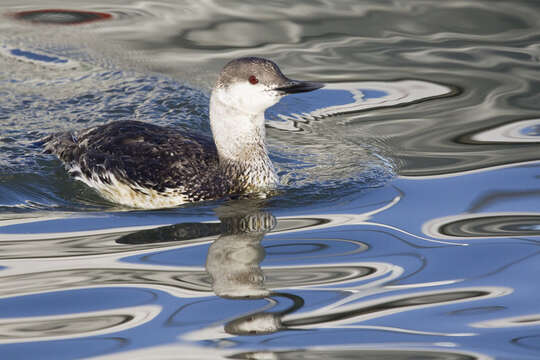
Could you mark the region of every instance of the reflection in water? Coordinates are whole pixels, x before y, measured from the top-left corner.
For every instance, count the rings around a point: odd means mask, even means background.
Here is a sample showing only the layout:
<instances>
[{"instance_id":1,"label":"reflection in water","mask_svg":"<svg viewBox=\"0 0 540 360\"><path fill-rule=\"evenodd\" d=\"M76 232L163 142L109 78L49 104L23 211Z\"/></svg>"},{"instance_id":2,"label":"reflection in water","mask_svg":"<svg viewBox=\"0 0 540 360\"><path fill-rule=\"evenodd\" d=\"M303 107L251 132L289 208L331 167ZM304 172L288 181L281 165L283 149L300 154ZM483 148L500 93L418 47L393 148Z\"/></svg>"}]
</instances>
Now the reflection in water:
<instances>
[{"instance_id":1,"label":"reflection in water","mask_svg":"<svg viewBox=\"0 0 540 360\"><path fill-rule=\"evenodd\" d=\"M90 11L73 10L63 9L43 9L39 10L33 10L16 12L11 14L10 15L16 19L22 21L26 21L35 24L60 25L76 25L99 21L111 19L112 15L107 13Z\"/></svg>"},{"instance_id":2,"label":"reflection in water","mask_svg":"<svg viewBox=\"0 0 540 360\"><path fill-rule=\"evenodd\" d=\"M212 288L216 295L223 297L238 298L258 298L267 296L271 293L264 287L264 276L259 264L265 258L265 252L261 242L266 232L270 231L276 224L276 220L272 215L265 212L249 212L245 215L231 215L220 214L220 219L225 228L224 232L213 242L208 251L206 269L212 278Z\"/></svg>"},{"instance_id":3,"label":"reflection in water","mask_svg":"<svg viewBox=\"0 0 540 360\"><path fill-rule=\"evenodd\" d=\"M495 127L480 131L478 131L471 135L465 135L461 138L464 142L468 141L472 143L480 144L485 143L490 144L501 143L505 144L522 143L522 144L527 143L535 144L540 142L540 119L527 119L523 120L519 120L504 124L499 125Z\"/></svg>"},{"instance_id":4,"label":"reflection in water","mask_svg":"<svg viewBox=\"0 0 540 360\"><path fill-rule=\"evenodd\" d=\"M503 236L507 237L520 236L540 236L540 215L518 215L513 213L506 215L487 215L450 222L440 227L440 231L443 235L462 237L498 237Z\"/></svg>"},{"instance_id":5,"label":"reflection in water","mask_svg":"<svg viewBox=\"0 0 540 360\"><path fill-rule=\"evenodd\" d=\"M536 236L540 236L540 214L534 213L525 213L521 214L514 212L506 213L492 213L470 214L464 214L436 219L431 220L423 225L423 232L429 236L446 239L469 238L519 237Z\"/></svg>"},{"instance_id":6,"label":"reflection in water","mask_svg":"<svg viewBox=\"0 0 540 360\"><path fill-rule=\"evenodd\" d=\"M225 323L224 328L225 332L232 335L261 335L274 333L278 331L288 330L290 329L287 325L283 324L282 318L286 315L294 312L300 309L304 306L304 300L302 297L287 293L278 293L276 292L271 294L272 300L279 302L279 300L288 300L292 303L283 309L283 310L271 312L267 311L263 311L250 314L236 318Z\"/></svg>"},{"instance_id":7,"label":"reflection in water","mask_svg":"<svg viewBox=\"0 0 540 360\"><path fill-rule=\"evenodd\" d=\"M74 314L32 317L4 318L0 319L0 344L35 341L61 340L86 336L94 336L115 333L140 326L154 319L162 310L160 306L155 306L148 305L144 306L86 313L78 313Z\"/></svg>"},{"instance_id":8,"label":"reflection in water","mask_svg":"<svg viewBox=\"0 0 540 360\"><path fill-rule=\"evenodd\" d=\"M261 243L265 234L276 226L276 219L269 213L251 207L243 208L234 205L220 207L217 212L224 228L223 233L209 246L206 264L206 269L212 279L212 288L215 294L221 297L235 299L241 299L248 298L253 299L271 297L274 301L278 297L289 298L293 304L286 309L276 312L259 312L239 317L227 322L224 326L224 330L229 334L242 335L269 334L284 329L281 323L281 317L302 307L304 302L301 297L289 294L272 293L264 286L265 277L260 265L265 256L265 251Z\"/></svg>"},{"instance_id":9,"label":"reflection in water","mask_svg":"<svg viewBox=\"0 0 540 360\"><path fill-rule=\"evenodd\" d=\"M72 59L61 56L40 51L23 49L15 46L10 46L0 43L0 55L8 59L28 63L34 65L43 66L48 68L61 70L74 69L80 67L80 63Z\"/></svg>"},{"instance_id":10,"label":"reflection in water","mask_svg":"<svg viewBox=\"0 0 540 360\"><path fill-rule=\"evenodd\" d=\"M311 313L304 313L296 315L292 315L284 321L284 324L291 326L300 326L317 327L324 324L335 323L342 326L346 324L354 323L388 315L442 304L457 303L465 301L473 301L506 295L512 292L508 289L500 288L471 288L469 289L457 288L450 291L430 291L408 295L391 296L381 297L377 300L361 301L353 305L345 305L340 308L328 310L319 309ZM445 336L465 336L473 334L451 334L449 333Z\"/></svg>"},{"instance_id":11,"label":"reflection in water","mask_svg":"<svg viewBox=\"0 0 540 360\"><path fill-rule=\"evenodd\" d=\"M269 112L280 120L269 120L270 126L280 130L295 131L302 131L300 124L308 124L314 120L336 115L353 114L363 111L395 106L401 106L433 99L458 95L459 91L448 86L417 80L401 80L390 82L363 82L328 84L319 93L309 95L313 99L312 103L301 104L300 113L289 114L291 115ZM275 110L285 107L291 102L298 101L294 99L284 99ZM298 111L298 104L296 103L296 111ZM341 103L336 105L336 101Z\"/></svg>"},{"instance_id":12,"label":"reflection in water","mask_svg":"<svg viewBox=\"0 0 540 360\"><path fill-rule=\"evenodd\" d=\"M513 327L534 326L538 327L540 324L540 313L536 313L516 317L502 318L484 321L478 322L470 325L479 328L504 328Z\"/></svg>"},{"instance_id":13,"label":"reflection in water","mask_svg":"<svg viewBox=\"0 0 540 360\"><path fill-rule=\"evenodd\" d=\"M517 345L520 347L531 350L536 351L540 350L540 334L537 335L525 336L512 339L512 343Z\"/></svg>"},{"instance_id":14,"label":"reflection in water","mask_svg":"<svg viewBox=\"0 0 540 360\"><path fill-rule=\"evenodd\" d=\"M409 346L397 343L386 345L381 349L377 349L375 345L369 346L358 346L336 347L314 346L308 349L300 349L293 347L288 350L260 350L240 352L234 349L228 349L224 346L205 348L189 346L174 345L124 353L92 358L94 360L121 360L127 358L156 359L179 359L178 354L189 354L189 359L210 360L226 360L230 359L245 360L324 360L330 359L343 360L354 360L358 359L377 360L494 360L494 358L477 352L451 349L431 349L427 347ZM453 343L442 344L451 347Z\"/></svg>"},{"instance_id":15,"label":"reflection in water","mask_svg":"<svg viewBox=\"0 0 540 360\"><path fill-rule=\"evenodd\" d=\"M240 212L238 205L243 206L241 202L216 210L226 230L213 242L208 251L206 268L212 278L212 288L216 295L226 298L239 299L253 299L269 297L279 305L278 297L291 300L291 305L278 312L263 311L242 316L229 321L225 324L224 329L227 333L235 335L256 335L267 334L288 329L315 328L326 327L332 324L341 326L391 314L443 304L471 301L506 295L511 291L503 288L475 288L467 289L459 288L448 291L437 290L407 295L381 297L377 300L361 301L362 293L355 293L355 303L349 305L347 301L340 301L341 305L294 314L294 312L302 308L305 301L301 296L285 293L274 293L265 288L265 277L260 265L265 256L265 250L261 244L266 233L275 227L275 220L273 216L256 208L243 207ZM375 267L363 266L364 271L359 277L369 276L377 272ZM366 296L389 291L382 289L366 291ZM445 336L466 336L471 334L449 334ZM204 336L204 331L199 333Z\"/></svg>"},{"instance_id":16,"label":"reflection in water","mask_svg":"<svg viewBox=\"0 0 540 360\"><path fill-rule=\"evenodd\" d=\"M349 360L359 359L380 360L411 360L415 359L444 360L488 360L492 358L483 355L471 353L463 353L451 351L434 351L419 349L365 349L361 348L343 349L333 349L328 349L292 350L287 351L265 352L264 351L239 353L228 356L229 359L248 360L291 360L324 359Z\"/></svg>"},{"instance_id":17,"label":"reflection in water","mask_svg":"<svg viewBox=\"0 0 540 360\"><path fill-rule=\"evenodd\" d=\"M256 201L242 200L225 203L215 210L221 223L188 222L149 229L144 228L102 235L119 248L109 254L85 255L85 248L71 248L75 256L69 257L70 269L66 268L66 260L50 258L43 264L34 261L35 273L20 272L25 260L17 259L17 268L4 270L1 296L5 298L44 296L62 288L68 297L85 288L111 289L115 287L149 289L165 305L135 328L135 313L126 302L130 297L123 299L117 309L96 311L94 315L89 314L57 316L44 313L19 321L24 315L5 320L6 331L12 334L8 342L26 342L37 338L50 339L79 338L99 333L123 332L123 323L141 333L146 333L148 327L157 326L165 319L165 328L158 330L188 344L236 342L242 334L264 339L265 347L279 343L280 335L292 331L287 337L301 341L316 335L310 330L317 329L321 332L321 349L255 352L249 347L244 351L234 347L218 356L293 358L306 355L320 356L337 351L336 357L348 355L330 347L335 343L325 341L324 333L342 330L425 337L429 339L462 339L478 336L465 328L452 326L442 329L392 321L401 314L422 312L431 307L451 306L505 296L512 292L508 288L483 286L465 287L448 281L446 290L433 283L418 281L410 285L398 283L405 275L415 277L419 254L410 253L431 247L414 246L396 237L370 238L376 234L384 234L379 226L365 221L399 204L395 198L389 202L376 202L366 207L362 215L331 215L327 217L285 218L277 220ZM440 359L467 358L465 353L427 349L410 351L411 356L426 354ZM393 355L392 351L371 353L372 349L358 349L375 358ZM34 223L29 220L23 224L18 220L12 220L11 226L21 226ZM80 238L62 238L68 243L77 244ZM29 329L25 338L16 322ZM362 231L362 226L372 226L377 231ZM353 338L339 338L339 342L348 344ZM132 299L147 302L140 293ZM364 235L370 246L359 241ZM160 343L154 345L154 350L159 354ZM425 240L409 238L425 245ZM349 239L348 227L354 236ZM162 343L173 341L166 337ZM394 259L386 263L380 259ZM211 292L222 298L213 297Z\"/></svg>"},{"instance_id":18,"label":"reflection in water","mask_svg":"<svg viewBox=\"0 0 540 360\"><path fill-rule=\"evenodd\" d=\"M292 331L287 337L297 340L314 336L310 330L317 329L322 334L342 330L427 338L423 341L473 338L479 336L466 327L453 325L444 328L396 321L401 316L419 316L429 308L457 307L461 304L479 302L511 294L513 290L500 286L460 286L459 269L443 266L446 281L432 282L423 278L426 266L437 267L437 261L428 261L423 254L429 255L429 250L444 249L448 244L432 243L368 220L400 205L400 196L388 200L367 202L363 213L276 219L257 202L246 200L225 203L216 210L221 223L191 221L154 228L118 228L109 234L91 236L87 240L66 228L71 237L58 237L67 244L62 255L67 259L50 257L44 262L27 259L17 259L16 267L5 269L1 297L43 296L61 288L69 294L83 288L133 287L152 290L160 300L169 295L176 300L160 310L160 319L167 318L166 327L175 338L188 343L237 341L236 337L244 335L275 336L264 340L269 347L279 343L281 334ZM39 223L39 219L12 219L3 231L3 239L7 242L11 230ZM94 252L90 246L92 239L98 242L101 235L111 250L109 254ZM82 326L76 338L107 330ZM111 315L109 324L102 327L115 329L120 319ZM41 329L42 317L52 315L40 314L30 328ZM49 332L39 333L36 329L28 338L54 336ZM77 326L77 319L57 323L62 327ZM114 313L126 313L127 304L122 304ZM34 273L29 273L24 265L32 263ZM159 326L160 321L152 320L150 326ZM351 339L338 339L347 345ZM145 323L137 328L145 332ZM212 297L212 292L222 298ZM203 266L206 257L206 272Z\"/></svg>"},{"instance_id":19,"label":"reflection in water","mask_svg":"<svg viewBox=\"0 0 540 360\"><path fill-rule=\"evenodd\" d=\"M180 241L193 240L216 236L221 233L222 228L222 224L210 223L182 223L174 225L161 227L156 229L146 230L128 233L128 234L117 239L115 243L135 245L139 244L153 244L164 243L174 241Z\"/></svg>"}]
</instances>

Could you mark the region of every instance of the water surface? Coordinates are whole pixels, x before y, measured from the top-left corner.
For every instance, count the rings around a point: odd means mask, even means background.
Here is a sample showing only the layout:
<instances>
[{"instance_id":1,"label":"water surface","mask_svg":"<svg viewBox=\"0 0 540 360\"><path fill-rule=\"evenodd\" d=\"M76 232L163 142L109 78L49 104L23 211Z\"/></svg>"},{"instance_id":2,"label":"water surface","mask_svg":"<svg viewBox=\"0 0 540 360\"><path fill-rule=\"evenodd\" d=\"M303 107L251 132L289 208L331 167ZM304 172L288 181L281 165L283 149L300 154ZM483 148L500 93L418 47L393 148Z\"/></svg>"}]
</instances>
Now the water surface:
<instances>
[{"instance_id":1,"label":"water surface","mask_svg":"<svg viewBox=\"0 0 540 360\"><path fill-rule=\"evenodd\" d=\"M540 352L540 317L537 300L540 290L534 277L538 267L540 224L539 201L540 57L540 7L535 1L304 1L296 2L176 1L44 2L7 0L0 5L0 267L0 353L2 358L33 358L174 359L538 359ZM316 92L289 96L266 112L268 144L280 178L280 192L268 200L224 200L151 211L123 208L101 199L94 191L69 178L56 158L42 153L38 140L51 132L83 128L116 120L135 119L195 132L208 132L208 95L220 69L229 59L249 55L270 57L291 78L326 82L328 86Z\"/></svg>"}]
</instances>

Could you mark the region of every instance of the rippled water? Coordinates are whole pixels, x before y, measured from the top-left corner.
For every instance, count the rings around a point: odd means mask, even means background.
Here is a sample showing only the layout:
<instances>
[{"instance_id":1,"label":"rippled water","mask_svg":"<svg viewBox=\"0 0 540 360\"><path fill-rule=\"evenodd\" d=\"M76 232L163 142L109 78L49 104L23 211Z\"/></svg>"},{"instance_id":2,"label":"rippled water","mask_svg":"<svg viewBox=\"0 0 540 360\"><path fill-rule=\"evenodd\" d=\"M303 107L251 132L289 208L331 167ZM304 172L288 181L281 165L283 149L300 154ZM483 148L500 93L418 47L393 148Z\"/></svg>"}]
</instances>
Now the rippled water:
<instances>
[{"instance_id":1,"label":"rippled water","mask_svg":"<svg viewBox=\"0 0 540 360\"><path fill-rule=\"evenodd\" d=\"M540 267L539 159L540 109L540 3L533 1L301 1L292 2L180 1L136 1L82 2L4 0L0 6L0 341L0 358L51 359L94 358L113 359L538 359L540 355L540 289L534 276ZM153 211L134 210L110 204L82 184L69 178L56 158L42 153L38 140L48 133L125 119L136 119L206 133L209 91L222 65L235 56L262 55L273 60L292 78L327 82L327 87L316 92L289 96L267 111L268 144L281 181L279 194L264 201L245 200L209 202Z\"/></svg>"}]
</instances>

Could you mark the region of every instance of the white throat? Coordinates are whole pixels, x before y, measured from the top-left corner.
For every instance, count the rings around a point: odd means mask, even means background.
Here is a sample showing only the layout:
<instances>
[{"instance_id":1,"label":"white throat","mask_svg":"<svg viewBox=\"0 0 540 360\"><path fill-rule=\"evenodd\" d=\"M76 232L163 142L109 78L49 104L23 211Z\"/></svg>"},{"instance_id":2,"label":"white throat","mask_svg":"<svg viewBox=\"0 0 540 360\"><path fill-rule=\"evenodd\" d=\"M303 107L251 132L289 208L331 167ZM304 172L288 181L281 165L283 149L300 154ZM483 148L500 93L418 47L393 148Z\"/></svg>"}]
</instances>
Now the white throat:
<instances>
[{"instance_id":1,"label":"white throat","mask_svg":"<svg viewBox=\"0 0 540 360\"><path fill-rule=\"evenodd\" d=\"M210 103L210 123L219 158L221 168L229 176L235 178L240 191L254 192L275 186L277 179L273 166L269 158L265 143L264 110L271 105L256 107L251 101L251 106L242 106L245 102L250 100L249 96L240 99L237 95L224 88L216 88L212 93Z\"/></svg>"}]
</instances>

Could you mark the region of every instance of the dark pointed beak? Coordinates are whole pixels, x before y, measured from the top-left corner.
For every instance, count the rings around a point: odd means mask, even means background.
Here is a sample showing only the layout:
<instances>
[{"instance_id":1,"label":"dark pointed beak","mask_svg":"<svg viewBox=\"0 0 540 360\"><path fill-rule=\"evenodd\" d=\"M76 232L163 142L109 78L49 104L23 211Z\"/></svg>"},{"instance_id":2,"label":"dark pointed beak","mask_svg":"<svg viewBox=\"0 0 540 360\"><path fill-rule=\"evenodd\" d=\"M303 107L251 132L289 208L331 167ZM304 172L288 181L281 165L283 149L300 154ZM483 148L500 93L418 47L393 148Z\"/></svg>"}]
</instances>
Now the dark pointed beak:
<instances>
[{"instance_id":1,"label":"dark pointed beak","mask_svg":"<svg viewBox=\"0 0 540 360\"><path fill-rule=\"evenodd\" d=\"M293 80L288 79L290 80L283 86L273 89L280 92L287 94L291 94L296 93L307 92L319 89L325 86L324 84L315 82L309 82Z\"/></svg>"}]
</instances>

